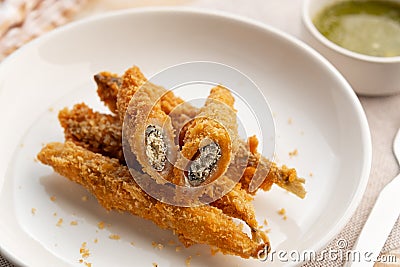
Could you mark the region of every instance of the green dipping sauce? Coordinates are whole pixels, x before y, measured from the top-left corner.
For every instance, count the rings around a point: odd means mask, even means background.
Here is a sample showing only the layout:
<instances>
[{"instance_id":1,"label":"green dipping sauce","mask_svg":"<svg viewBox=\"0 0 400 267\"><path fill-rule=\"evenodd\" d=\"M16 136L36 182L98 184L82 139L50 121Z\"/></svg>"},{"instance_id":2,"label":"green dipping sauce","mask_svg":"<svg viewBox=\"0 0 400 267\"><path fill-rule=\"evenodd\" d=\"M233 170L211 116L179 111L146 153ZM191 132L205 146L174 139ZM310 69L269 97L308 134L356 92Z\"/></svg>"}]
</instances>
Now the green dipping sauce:
<instances>
[{"instance_id":1,"label":"green dipping sauce","mask_svg":"<svg viewBox=\"0 0 400 267\"><path fill-rule=\"evenodd\" d=\"M363 54L380 57L387 57L400 56L400 4L395 2L374 0L370 1L354 0L356 1L340 1L326 8L316 16L313 22L317 29L327 38L338 45L349 50Z\"/></svg>"}]
</instances>

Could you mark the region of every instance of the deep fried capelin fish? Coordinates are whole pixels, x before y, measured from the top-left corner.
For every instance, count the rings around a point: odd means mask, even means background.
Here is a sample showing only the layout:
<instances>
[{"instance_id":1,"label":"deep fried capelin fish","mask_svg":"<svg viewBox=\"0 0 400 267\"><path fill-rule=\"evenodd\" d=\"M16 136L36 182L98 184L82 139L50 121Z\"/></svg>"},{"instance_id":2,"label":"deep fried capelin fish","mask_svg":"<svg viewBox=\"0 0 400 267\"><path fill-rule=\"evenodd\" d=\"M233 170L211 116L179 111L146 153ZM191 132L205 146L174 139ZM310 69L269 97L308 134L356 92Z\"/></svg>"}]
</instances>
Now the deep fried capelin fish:
<instances>
[{"instance_id":1,"label":"deep fried capelin fish","mask_svg":"<svg viewBox=\"0 0 400 267\"><path fill-rule=\"evenodd\" d=\"M150 112L150 117L155 119L153 124L161 124L166 121L164 115L159 113L164 110L171 112L168 108L183 104L181 106L187 108L184 104L182 99L175 97L172 93L161 87L151 83L146 80L138 67L134 66L126 71L122 78L122 83L117 96L117 104L120 120L130 127L124 127L134 129L144 123L136 123L135 115L145 116L149 112L144 111L147 105L149 110L154 105L157 107L151 111L155 111L156 116L152 116ZM224 195L211 204L220 208L226 213L234 217L239 218L246 222L252 229L252 233L256 236L258 232L258 224L255 218L255 212L252 203L248 200L252 197L247 195L246 191L237 186L232 188L231 192ZM180 176L176 175L164 175L165 180L172 182L179 185L183 185L182 181L178 181ZM140 138L144 131L143 129L138 129L136 136L137 145L135 146L137 150L142 149L143 142ZM226 92L220 95L220 91L227 90L218 87L215 94L215 98L221 98L226 96ZM232 96L227 104L232 106L234 101ZM140 162L139 158L140 154L136 153L139 162L144 166L143 162L145 157ZM150 169L143 169L154 178ZM132 108L130 103L135 95L134 103ZM141 86L146 86L145 90L139 90ZM194 113L196 109L192 109L188 114ZM153 104L158 98L162 101ZM128 114L128 121L125 120L125 114ZM139 111L134 107L140 107ZM161 111L157 106L158 104L161 108ZM172 139L168 138L170 144ZM218 99L220 102L224 99ZM173 135L170 132L169 136Z\"/></svg>"},{"instance_id":2,"label":"deep fried capelin fish","mask_svg":"<svg viewBox=\"0 0 400 267\"><path fill-rule=\"evenodd\" d=\"M177 168L176 176L182 174L188 183L193 186L197 186L205 183L209 183L221 176L225 174L237 151L238 145L238 127L236 117L236 111L234 108L234 99L230 91L226 88L222 86L217 86L212 88L204 106L200 110L199 114L189 123L183 141L183 145L181 149L182 158L177 161L177 166L186 170L186 176ZM188 166L182 165L186 158L192 161ZM235 173L236 177L242 173Z\"/></svg>"},{"instance_id":3,"label":"deep fried capelin fish","mask_svg":"<svg viewBox=\"0 0 400 267\"><path fill-rule=\"evenodd\" d=\"M111 115L95 112L84 104L76 104L72 110L64 109L59 113L59 119L64 131L66 139L86 148L91 151L105 155L119 160L123 165L125 161L122 150L122 135L121 137L122 127L119 118ZM239 142L239 149L234 160L236 165L247 166L240 180L243 189L247 190L259 163L261 168L269 168L270 170L260 188L265 191L269 191L273 183L300 197L304 198L306 193L303 186L305 180L298 177L295 169L286 166L278 167L275 163L268 161L257 152L255 148L258 143L257 138L254 136L249 139L248 144L241 140ZM247 150L249 146L253 147L252 151ZM256 191L250 193L254 195ZM244 220L249 222L249 219Z\"/></svg>"},{"instance_id":4,"label":"deep fried capelin fish","mask_svg":"<svg viewBox=\"0 0 400 267\"><path fill-rule=\"evenodd\" d=\"M176 184L173 173L174 165L179 149L175 142L175 136L170 117L161 109L161 102L160 100L166 89L146 82L134 95L134 97L127 108L124 121L123 134L128 142L130 151L135 155L143 170L159 183L163 183L161 177L167 181ZM129 90L130 85L126 80L126 74L124 74L123 83L120 89L121 93ZM128 69L128 78L131 79Z\"/></svg>"},{"instance_id":5,"label":"deep fried capelin fish","mask_svg":"<svg viewBox=\"0 0 400 267\"><path fill-rule=\"evenodd\" d=\"M93 110L83 103L77 104L70 110L66 108L60 111L59 116L60 123L64 129L65 137L66 141L71 141L78 145L83 147L93 152L99 153L112 158L118 159L121 164L125 164L125 159L122 150L122 138L121 136L122 128L118 117L93 111ZM246 191L240 188L240 183L235 188L221 198L209 204L222 210L225 214L242 220L248 224L253 230L257 228L257 223L254 208L252 204L253 197L248 195Z\"/></svg>"},{"instance_id":6,"label":"deep fried capelin fish","mask_svg":"<svg viewBox=\"0 0 400 267\"><path fill-rule=\"evenodd\" d=\"M240 180L242 187L251 194L255 194L256 191L249 192L249 185L253 177L257 167L269 171L259 188L265 191L270 190L272 184L276 184L282 188L296 195L301 198L304 198L306 194L304 187L305 179L297 176L296 170L293 168L289 168L285 165L278 167L275 163L270 161L255 151L250 151L248 146L256 147L258 143L257 139L254 137L249 139L249 144L242 140L239 141L239 150L234 160L241 166L244 164L248 166ZM171 112L179 119L177 120L172 116L172 122L175 129L181 132L176 136L180 137L178 141L182 146L185 133L187 123L198 113L198 109L185 102L185 105L180 104L183 100L173 94L173 92L169 92L165 102L168 110L170 112L175 109L174 107L175 103L179 109L179 112ZM104 99L105 97L98 91L100 98ZM137 79L145 76L140 73ZM244 163L240 161L246 160L247 161ZM110 91L115 92L112 88Z\"/></svg>"},{"instance_id":7,"label":"deep fried capelin fish","mask_svg":"<svg viewBox=\"0 0 400 267\"><path fill-rule=\"evenodd\" d=\"M51 143L45 146L38 155L38 159L43 163L52 167L58 173L83 186L93 194L102 206L109 210L125 211L152 221L161 228L173 230L187 247L192 244L206 244L219 248L222 253L236 255L245 258L254 257L266 247L268 252L269 244L267 237L263 235L264 241L260 243L251 239L227 216L219 209L206 205L188 208L169 205L155 200L143 191L136 183L128 169L116 160L89 151L70 142L63 143Z\"/></svg>"}]
</instances>

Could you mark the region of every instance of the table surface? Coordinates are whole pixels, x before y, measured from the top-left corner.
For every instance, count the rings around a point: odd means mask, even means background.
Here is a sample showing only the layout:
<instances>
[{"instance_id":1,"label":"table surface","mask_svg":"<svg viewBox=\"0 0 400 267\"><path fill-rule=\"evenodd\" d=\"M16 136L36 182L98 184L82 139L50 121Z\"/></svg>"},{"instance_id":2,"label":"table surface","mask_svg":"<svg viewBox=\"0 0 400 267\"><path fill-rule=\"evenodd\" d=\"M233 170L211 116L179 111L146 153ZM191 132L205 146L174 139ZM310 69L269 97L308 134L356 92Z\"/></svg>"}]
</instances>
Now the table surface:
<instances>
[{"instance_id":1,"label":"table surface","mask_svg":"<svg viewBox=\"0 0 400 267\"><path fill-rule=\"evenodd\" d=\"M373 160L371 173L368 186L362 201L359 207L348 224L338 236L328 247L333 247L339 238L345 238L352 247L381 189L400 171L392 152L392 142L396 132L400 127L400 95L381 97L370 97L358 96L365 111L371 130L373 149ZM151 6L181 6L205 8L230 12L255 19L284 31L302 40L301 27L301 10L302 0L253 0L247 1L225 0L133 0L91 0L75 15L74 20L79 19L113 10ZM398 221L385 245L383 252L399 256L398 263L389 265L388 266L400 266L400 229ZM340 266L342 263L332 262L310 262L305 266ZM12 265L0 256L0 267L7 267ZM387 265L379 263L374 266L385 266Z\"/></svg>"}]
</instances>

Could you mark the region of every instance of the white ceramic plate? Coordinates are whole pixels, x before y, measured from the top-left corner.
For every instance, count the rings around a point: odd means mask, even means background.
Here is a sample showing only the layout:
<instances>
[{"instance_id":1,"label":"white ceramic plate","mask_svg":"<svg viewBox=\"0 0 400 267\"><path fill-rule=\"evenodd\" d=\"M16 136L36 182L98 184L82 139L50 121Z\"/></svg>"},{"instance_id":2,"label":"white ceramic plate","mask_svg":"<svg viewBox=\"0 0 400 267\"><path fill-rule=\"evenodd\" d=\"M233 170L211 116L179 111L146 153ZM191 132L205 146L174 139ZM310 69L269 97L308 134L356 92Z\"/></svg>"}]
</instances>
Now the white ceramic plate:
<instances>
[{"instance_id":1,"label":"white ceramic plate","mask_svg":"<svg viewBox=\"0 0 400 267\"><path fill-rule=\"evenodd\" d=\"M77 185L53 173L51 169L34 161L36 155L43 143L63 140L62 130L57 121L57 112L60 108L84 101L96 109L105 110L97 98L92 75L103 70L121 72L133 64L140 66L147 77L171 65L194 60L210 60L230 65L248 75L262 90L269 101L276 120L278 162L296 167L300 175L306 178L307 198L301 200L276 187L268 193L259 193L255 200L256 212L260 223L268 219L273 250L319 250L337 234L351 216L363 193L369 174L371 159L371 147L369 129L361 106L352 90L343 78L325 59L302 43L284 34L259 23L230 15L191 10L147 9L117 13L69 25L40 38L21 49L0 65L0 121L1 125L0 152L0 251L18 264L33 266L62 266L79 265L81 244L86 241L91 256L84 260L96 266L151 266L153 262L161 266L180 266L191 255L191 266L263 266L267 263L218 254L212 257L207 246L199 245L176 252L176 239L170 231L160 230L150 222L128 215L104 211L86 191ZM288 219L284 221L277 211L282 208L286 209ZM152 247L152 241L165 245L162 250ZM298 149L298 155L290 159L288 152ZM121 240L109 239L110 234L120 234ZM108 226L101 230L97 225L101 220ZM275 258L273 265L284 264ZM61 226L55 226L60 219L64 219ZM81 201L82 196L88 196L88 201ZM70 225L71 221L76 221L78 225Z\"/></svg>"}]
</instances>

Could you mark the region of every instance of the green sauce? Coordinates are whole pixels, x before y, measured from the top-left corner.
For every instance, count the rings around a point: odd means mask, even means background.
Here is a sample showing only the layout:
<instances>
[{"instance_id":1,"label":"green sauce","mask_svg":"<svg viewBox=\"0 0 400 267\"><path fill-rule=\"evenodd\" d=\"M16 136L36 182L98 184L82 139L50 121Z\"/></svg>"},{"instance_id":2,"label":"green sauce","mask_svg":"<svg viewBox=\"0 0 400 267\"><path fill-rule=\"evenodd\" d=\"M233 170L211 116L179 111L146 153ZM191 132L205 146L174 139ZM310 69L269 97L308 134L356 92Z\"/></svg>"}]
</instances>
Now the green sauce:
<instances>
[{"instance_id":1,"label":"green sauce","mask_svg":"<svg viewBox=\"0 0 400 267\"><path fill-rule=\"evenodd\" d=\"M369 1L356 0L354 1L340 1L326 8L316 16L313 22L318 30L327 38L338 45L352 51L372 56L387 57L400 56L400 4L394 2L373 0Z\"/></svg>"}]
</instances>

